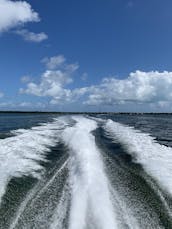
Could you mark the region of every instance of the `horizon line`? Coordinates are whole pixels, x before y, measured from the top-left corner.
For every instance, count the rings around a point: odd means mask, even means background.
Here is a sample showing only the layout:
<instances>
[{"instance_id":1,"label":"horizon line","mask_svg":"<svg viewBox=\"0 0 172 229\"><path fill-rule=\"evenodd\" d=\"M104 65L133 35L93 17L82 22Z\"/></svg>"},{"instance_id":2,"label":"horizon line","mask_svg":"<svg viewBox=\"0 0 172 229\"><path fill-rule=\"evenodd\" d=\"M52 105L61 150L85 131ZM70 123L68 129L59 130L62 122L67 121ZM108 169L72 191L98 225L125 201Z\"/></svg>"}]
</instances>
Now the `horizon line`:
<instances>
[{"instance_id":1,"label":"horizon line","mask_svg":"<svg viewBox=\"0 0 172 229\"><path fill-rule=\"evenodd\" d=\"M48 114L48 113L51 114L172 114L172 112L131 112L133 111L129 112L122 112L118 111L120 112L111 111L107 112L108 111L98 112L82 111L28 111L12 110L0 110L0 113L27 113Z\"/></svg>"}]
</instances>

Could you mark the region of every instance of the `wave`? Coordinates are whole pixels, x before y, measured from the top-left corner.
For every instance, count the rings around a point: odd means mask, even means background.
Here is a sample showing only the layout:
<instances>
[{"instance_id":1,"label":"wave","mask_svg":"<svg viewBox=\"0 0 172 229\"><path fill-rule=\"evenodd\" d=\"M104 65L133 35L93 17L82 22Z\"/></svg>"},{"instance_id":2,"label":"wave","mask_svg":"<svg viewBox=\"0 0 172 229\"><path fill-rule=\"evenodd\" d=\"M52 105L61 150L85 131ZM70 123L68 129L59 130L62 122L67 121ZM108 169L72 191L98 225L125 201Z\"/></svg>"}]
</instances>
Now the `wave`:
<instances>
[{"instance_id":1,"label":"wave","mask_svg":"<svg viewBox=\"0 0 172 229\"><path fill-rule=\"evenodd\" d=\"M138 163L142 165L145 170L150 175L158 182L162 189L163 189L172 195L172 148L160 144L156 142L155 138L146 133L143 133L131 127L115 122L109 119L104 126L107 133L116 141L120 142L128 153L132 155L134 160Z\"/></svg>"},{"instance_id":2,"label":"wave","mask_svg":"<svg viewBox=\"0 0 172 229\"><path fill-rule=\"evenodd\" d=\"M65 129L62 136L63 140L68 147L70 152L70 161L69 165L70 175L69 182L71 189L71 204L69 224L69 228L72 229L96 228L99 229L113 229L118 228L116 219L116 215L112 205L111 197L110 192L110 185L106 176L102 159L101 158L100 152L95 143L95 138L91 132L97 128L97 124L95 121L82 117L72 117L76 122L75 126Z\"/></svg>"},{"instance_id":3,"label":"wave","mask_svg":"<svg viewBox=\"0 0 172 229\"><path fill-rule=\"evenodd\" d=\"M62 119L57 119L50 123L46 123L36 127L32 127L31 129L19 129L11 132L14 136L0 140L0 172L1 176L0 183L0 203L4 194L9 181L13 177L18 177L25 176L29 175L39 179L44 168L40 164L41 161L46 161L46 153L50 151L50 148L56 145L59 137L57 132L64 128L65 128L66 122Z\"/></svg>"}]
</instances>

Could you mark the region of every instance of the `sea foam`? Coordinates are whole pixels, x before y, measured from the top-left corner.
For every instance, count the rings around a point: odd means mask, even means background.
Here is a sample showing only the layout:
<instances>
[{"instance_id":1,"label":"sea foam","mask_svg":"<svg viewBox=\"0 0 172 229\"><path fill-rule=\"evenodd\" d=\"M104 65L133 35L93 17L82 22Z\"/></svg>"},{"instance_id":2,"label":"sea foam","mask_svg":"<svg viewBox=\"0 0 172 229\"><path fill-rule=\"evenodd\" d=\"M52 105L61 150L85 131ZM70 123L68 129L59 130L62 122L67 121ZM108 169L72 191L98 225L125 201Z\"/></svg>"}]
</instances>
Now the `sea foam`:
<instances>
[{"instance_id":1,"label":"sea foam","mask_svg":"<svg viewBox=\"0 0 172 229\"><path fill-rule=\"evenodd\" d=\"M116 221L116 216L112 205L109 187L109 183L105 173L104 168L103 162L101 158L100 152L96 145L95 138L91 132L97 128L97 125L95 121L82 117L72 117L76 122L75 126L65 129L63 135L63 140L69 148L71 161L69 165L70 175L70 184L72 191L72 199L70 213L69 228L72 229L97 228L102 229L113 229L118 228Z\"/></svg>"},{"instance_id":2,"label":"sea foam","mask_svg":"<svg viewBox=\"0 0 172 229\"><path fill-rule=\"evenodd\" d=\"M15 135L5 139L0 139L0 199L0 203L5 191L8 183L12 177L20 177L26 175L30 175L39 179L41 172L43 169L39 162L46 160L46 153L51 149L49 148L55 146L58 141L58 130L65 127L65 122L62 120L55 120L51 123L47 123L36 127L32 127L31 129L19 129L11 132Z\"/></svg>"},{"instance_id":3,"label":"sea foam","mask_svg":"<svg viewBox=\"0 0 172 229\"><path fill-rule=\"evenodd\" d=\"M168 193L172 194L172 148L160 144L156 142L155 138L146 133L143 133L131 127L115 122L111 120L108 120L105 125L105 129L110 136L116 141L122 144L126 151L133 156L133 160L142 165L146 172L154 178L164 190L168 191Z\"/></svg>"}]
</instances>

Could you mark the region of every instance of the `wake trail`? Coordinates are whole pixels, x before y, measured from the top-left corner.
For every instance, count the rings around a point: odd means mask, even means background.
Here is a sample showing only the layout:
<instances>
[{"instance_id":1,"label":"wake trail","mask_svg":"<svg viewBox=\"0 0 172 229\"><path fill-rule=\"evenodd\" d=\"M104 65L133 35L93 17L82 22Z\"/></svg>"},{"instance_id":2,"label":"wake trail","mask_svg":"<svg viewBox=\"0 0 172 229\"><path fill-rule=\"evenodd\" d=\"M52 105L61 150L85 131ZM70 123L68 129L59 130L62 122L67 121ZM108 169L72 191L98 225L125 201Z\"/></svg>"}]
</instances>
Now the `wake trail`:
<instances>
[{"instance_id":1,"label":"wake trail","mask_svg":"<svg viewBox=\"0 0 172 229\"><path fill-rule=\"evenodd\" d=\"M146 172L150 175L156 180L163 190L167 191L172 196L172 148L167 146L161 145L154 140L156 139L146 133L142 133L142 132L131 127L109 120L105 123L104 127L108 135L116 141L122 144L126 151L133 156L133 159L138 163L142 165Z\"/></svg>"},{"instance_id":2,"label":"wake trail","mask_svg":"<svg viewBox=\"0 0 172 229\"><path fill-rule=\"evenodd\" d=\"M127 205L126 201L115 191L113 187L111 187L111 191L113 199L113 204L118 211L118 217L119 217L118 221L120 222L120 227L118 228L125 228L125 224L129 229L139 229L140 227L139 223L138 223L136 218L131 210Z\"/></svg>"},{"instance_id":3,"label":"wake trail","mask_svg":"<svg viewBox=\"0 0 172 229\"><path fill-rule=\"evenodd\" d=\"M7 186L12 177L20 177L29 175L39 179L44 168L40 164L40 162L46 161L46 153L50 151L50 148L56 145L59 138L58 133L63 129L64 129L67 124L63 119L56 119L50 123L46 123L36 127L32 127L31 129L19 129L12 132L15 136L0 140L0 172L1 176L0 183L0 204L2 199L2 198L5 193Z\"/></svg>"},{"instance_id":4,"label":"wake trail","mask_svg":"<svg viewBox=\"0 0 172 229\"><path fill-rule=\"evenodd\" d=\"M83 117L72 117L76 122L75 126L65 129L62 136L63 140L68 147L70 152L70 156L69 171L70 173L69 184L71 188L71 204L69 224L69 229L83 229L87 228L108 229L113 229L118 228L116 217L116 214L113 208L112 203L110 192L110 185L105 172L103 162L101 158L100 152L96 145L94 137L91 132L97 128L97 123L93 120Z\"/></svg>"},{"instance_id":5,"label":"wake trail","mask_svg":"<svg viewBox=\"0 0 172 229\"><path fill-rule=\"evenodd\" d=\"M51 220L50 229L62 229L66 228L66 224L68 211L68 207L70 200L70 193L68 184L66 184L63 189L61 197L59 201L58 205L55 210Z\"/></svg>"},{"instance_id":6,"label":"wake trail","mask_svg":"<svg viewBox=\"0 0 172 229\"><path fill-rule=\"evenodd\" d=\"M60 176L60 173L64 170L67 165L68 161L68 158L61 166L61 167L57 169L57 171L47 183L46 182L44 186L42 183L42 181L38 182L38 183L28 194L24 200L21 204L10 226L10 229L14 229L18 223L19 220L26 208L29 202L30 202L29 206L34 206L34 204L41 196L44 192L46 192L50 185L53 183L57 176Z\"/></svg>"}]
</instances>

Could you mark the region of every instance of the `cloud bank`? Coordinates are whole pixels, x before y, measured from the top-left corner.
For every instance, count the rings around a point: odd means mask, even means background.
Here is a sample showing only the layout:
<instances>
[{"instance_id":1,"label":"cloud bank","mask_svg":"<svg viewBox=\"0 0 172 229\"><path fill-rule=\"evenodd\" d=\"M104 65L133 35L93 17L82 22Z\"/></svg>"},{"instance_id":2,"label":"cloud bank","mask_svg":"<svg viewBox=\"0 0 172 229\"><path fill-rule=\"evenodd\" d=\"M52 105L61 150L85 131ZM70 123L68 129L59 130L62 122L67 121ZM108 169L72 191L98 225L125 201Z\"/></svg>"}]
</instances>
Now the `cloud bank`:
<instances>
[{"instance_id":1,"label":"cloud bank","mask_svg":"<svg viewBox=\"0 0 172 229\"><path fill-rule=\"evenodd\" d=\"M172 102L172 72L166 72L168 71L161 72L155 71L147 72L137 71L133 73L130 73L127 78L121 80L114 77L110 78L104 78L100 84L93 86L91 92L88 97L86 103L92 105L97 105L102 104L111 105L130 102L137 103L149 103L168 102Z\"/></svg>"},{"instance_id":2,"label":"cloud bank","mask_svg":"<svg viewBox=\"0 0 172 229\"><path fill-rule=\"evenodd\" d=\"M44 103L38 102L32 103L34 102L17 102L9 101L7 102L0 102L0 109L3 110L24 110L22 111L26 110L24 111L31 110L36 110L40 109L41 110L45 108L46 107Z\"/></svg>"},{"instance_id":3,"label":"cloud bank","mask_svg":"<svg viewBox=\"0 0 172 229\"><path fill-rule=\"evenodd\" d=\"M73 76L78 68L78 64L67 64L65 59L62 55L49 58L47 58L43 61L46 66L46 71L42 75L39 83L31 82L27 83L25 89L21 89L20 92L42 97L50 97L50 104L70 103L75 102L81 102L86 105L93 106L108 106L138 104L153 105L157 105L161 107L166 106L172 103L172 72L165 71L163 72L153 71L147 72L139 71L133 72L123 79L119 79L115 77L105 78L97 85L92 85L85 87L72 88Z\"/></svg>"}]
</instances>

